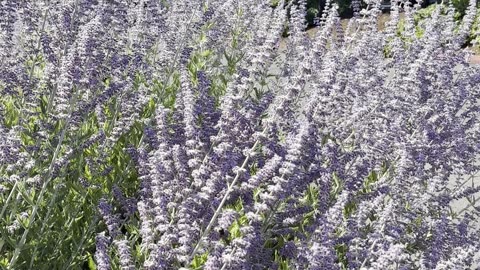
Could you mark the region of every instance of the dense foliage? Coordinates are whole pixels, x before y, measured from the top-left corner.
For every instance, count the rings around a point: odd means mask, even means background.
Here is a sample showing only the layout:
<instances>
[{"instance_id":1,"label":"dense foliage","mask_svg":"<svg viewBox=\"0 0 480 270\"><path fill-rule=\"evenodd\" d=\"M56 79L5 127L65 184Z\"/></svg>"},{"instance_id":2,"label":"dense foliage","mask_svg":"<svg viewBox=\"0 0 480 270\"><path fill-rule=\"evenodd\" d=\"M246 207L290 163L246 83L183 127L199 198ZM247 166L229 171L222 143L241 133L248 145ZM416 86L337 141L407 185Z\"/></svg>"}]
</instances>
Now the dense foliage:
<instances>
[{"instance_id":1,"label":"dense foliage","mask_svg":"<svg viewBox=\"0 0 480 270\"><path fill-rule=\"evenodd\" d=\"M340 17L350 17L353 15L352 2L351 0L308 0L304 1L306 6L305 18L309 26L313 26L316 24L316 20L321 14L324 9L329 7L333 3L337 4L337 11ZM279 4L280 0L271 0L271 4L274 8ZM283 2L285 4L289 4L289 2L293 2L293 4L298 4L298 0L288 0ZM463 0L457 0L460 1L465 1Z\"/></svg>"},{"instance_id":2,"label":"dense foliage","mask_svg":"<svg viewBox=\"0 0 480 270\"><path fill-rule=\"evenodd\" d=\"M38 1L0 1L0 268L5 269L466 269L479 263L480 237L477 172L480 146L480 67L468 64L469 52L462 47L471 32L477 10L475 0L471 0L462 20L457 24L452 5L438 5L422 24L415 25L414 18L421 5L395 0L385 31L378 31L379 2L353 2L355 16L343 30L336 6L329 3L320 16L319 30L312 39L305 33L306 2L280 3L272 9L270 0L145 0L131 1L109 0ZM287 26L291 35L282 42L281 36ZM399 31L401 9L406 14Z\"/></svg>"},{"instance_id":3,"label":"dense foliage","mask_svg":"<svg viewBox=\"0 0 480 270\"><path fill-rule=\"evenodd\" d=\"M306 0L306 13L305 17L307 22L310 27L316 25L316 19L321 13L324 9L326 5L333 3L337 4L338 6L337 10L341 18L348 18L352 17L354 8L351 0ZM453 0L448 3L454 6L455 12L454 20L461 20L465 14L469 5L469 0ZM423 7L427 9L421 9L417 17L421 18L426 15L430 15L435 8L434 3L439 3L442 1L422 1L418 3ZM389 11L390 0L382 0L381 3L385 5L382 10L385 14L385 12ZM278 4L279 0L272 0L272 5L275 6ZM361 7L365 8L367 3L361 3ZM475 34L471 34L470 39L474 38ZM296 0L288 0L285 2L292 1L298 1ZM480 0L477 0L477 6L479 2L480 4ZM417 2L413 1L412 4Z\"/></svg>"}]
</instances>

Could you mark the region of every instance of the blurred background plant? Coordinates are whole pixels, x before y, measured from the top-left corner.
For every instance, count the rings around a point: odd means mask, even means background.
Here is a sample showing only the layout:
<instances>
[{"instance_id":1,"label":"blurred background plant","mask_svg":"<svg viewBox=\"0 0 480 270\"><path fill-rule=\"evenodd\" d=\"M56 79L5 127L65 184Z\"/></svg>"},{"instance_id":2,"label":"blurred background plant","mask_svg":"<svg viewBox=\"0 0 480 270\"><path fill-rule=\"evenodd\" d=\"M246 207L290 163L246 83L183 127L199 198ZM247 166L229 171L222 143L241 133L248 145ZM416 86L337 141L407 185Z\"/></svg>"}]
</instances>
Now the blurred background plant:
<instances>
[{"instance_id":1,"label":"blurred background plant","mask_svg":"<svg viewBox=\"0 0 480 270\"><path fill-rule=\"evenodd\" d=\"M321 14L328 0L306 0L306 21L309 27L316 27L315 21ZM435 1L427 1L422 2L422 8L415 14L415 21L416 25L430 16L435 9ZM353 11L351 5L351 0L334 0L333 2L337 4L339 16L344 19L347 19L353 16ZM451 4L455 10L454 18L458 23L463 17L467 9L469 1L467 0L452 0ZM478 20L476 20L469 37L467 38L465 46L472 46L473 51L480 54L480 41L477 34L477 40L475 40L475 32L480 30ZM390 2L387 0L383 2L385 5L383 10L387 15L389 11L388 6ZM279 4L279 0L272 0L272 8ZM480 16L480 11L477 11L477 16ZM416 27L420 32L421 28ZM299 1L294 0L294 4ZM364 8L365 4L366 3L362 3ZM448 4L448 1L443 2ZM438 3L442 1L437 0ZM476 4L480 3L478 0ZM402 21L400 25L403 25Z\"/></svg>"}]
</instances>

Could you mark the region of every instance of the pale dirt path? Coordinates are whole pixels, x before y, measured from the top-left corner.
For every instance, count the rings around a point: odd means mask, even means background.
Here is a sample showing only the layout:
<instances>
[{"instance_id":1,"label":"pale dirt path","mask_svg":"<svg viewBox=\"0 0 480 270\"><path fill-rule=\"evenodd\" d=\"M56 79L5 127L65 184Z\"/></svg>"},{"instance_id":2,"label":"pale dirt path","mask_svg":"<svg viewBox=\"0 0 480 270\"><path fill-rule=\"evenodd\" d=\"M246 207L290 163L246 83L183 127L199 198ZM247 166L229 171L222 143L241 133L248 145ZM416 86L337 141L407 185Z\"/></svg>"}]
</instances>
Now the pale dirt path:
<instances>
[{"instance_id":1,"label":"pale dirt path","mask_svg":"<svg viewBox=\"0 0 480 270\"><path fill-rule=\"evenodd\" d=\"M472 55L469 60L469 61L471 64L480 65L480 55Z\"/></svg>"}]
</instances>

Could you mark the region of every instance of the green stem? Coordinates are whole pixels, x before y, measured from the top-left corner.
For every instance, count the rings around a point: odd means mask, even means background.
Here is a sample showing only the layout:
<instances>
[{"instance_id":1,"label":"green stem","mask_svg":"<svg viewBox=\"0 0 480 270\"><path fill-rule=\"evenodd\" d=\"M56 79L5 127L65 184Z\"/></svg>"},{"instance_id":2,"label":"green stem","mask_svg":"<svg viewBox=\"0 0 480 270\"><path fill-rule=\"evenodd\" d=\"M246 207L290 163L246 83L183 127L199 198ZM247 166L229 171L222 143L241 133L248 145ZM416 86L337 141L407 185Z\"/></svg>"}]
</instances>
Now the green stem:
<instances>
[{"instance_id":1,"label":"green stem","mask_svg":"<svg viewBox=\"0 0 480 270\"><path fill-rule=\"evenodd\" d=\"M216 222L217 218L221 211L236 183L242 174L241 171L243 171L245 168L250 158L250 153L248 153L243 162L240 168L237 172L234 179L228 187L225 194L222 199L222 200L218 206L213 216L209 222L206 228L200 236L198 241L190 255L187 260L187 262L190 262L191 260L196 254L202 243L203 239L210 231L215 222ZM250 150L249 152L253 151L258 146L259 142L258 140L257 140Z\"/></svg>"},{"instance_id":2,"label":"green stem","mask_svg":"<svg viewBox=\"0 0 480 270\"><path fill-rule=\"evenodd\" d=\"M53 172L54 166L60 152L71 118L71 115L67 119L63 128L57 145L48 170L46 179L43 184L40 192L36 202L29 217L28 223L22 236L14 251L12 258L9 264L8 269L14 269L13 267L17 260L21 250L25 244L27 236L36 218L38 210L45 194L48 184L54 179ZM76 96L74 96L72 101L69 107L69 116L76 102Z\"/></svg>"}]
</instances>

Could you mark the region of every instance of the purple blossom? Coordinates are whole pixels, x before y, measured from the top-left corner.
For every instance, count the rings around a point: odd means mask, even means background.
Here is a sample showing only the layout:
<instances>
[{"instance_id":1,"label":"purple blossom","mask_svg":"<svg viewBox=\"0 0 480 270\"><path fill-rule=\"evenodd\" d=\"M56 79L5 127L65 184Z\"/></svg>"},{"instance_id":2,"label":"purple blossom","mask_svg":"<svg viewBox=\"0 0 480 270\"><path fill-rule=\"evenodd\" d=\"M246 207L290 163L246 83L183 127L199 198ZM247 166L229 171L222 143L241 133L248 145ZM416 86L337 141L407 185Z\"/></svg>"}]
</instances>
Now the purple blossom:
<instances>
[{"instance_id":1,"label":"purple blossom","mask_svg":"<svg viewBox=\"0 0 480 270\"><path fill-rule=\"evenodd\" d=\"M462 21L457 24L453 6L436 5L429 16L418 16L422 2L393 1L386 29L379 32L380 1L352 1L353 16L344 30L336 4L326 0L315 34L306 31L307 0L281 1L273 8L268 1L241 0L177 1L168 0L110 1L81 0L77 1L0 2L0 166L0 223L9 235L1 239L8 269L51 263L53 268L79 267L88 255L88 247L95 238L95 262L98 269L142 267L146 269L388 269L463 269L476 267L479 245L477 183L462 178L476 175L480 168L477 163L480 137L480 68L467 62L469 54L465 48L478 10L471 0ZM59 248L41 250L35 245L57 239ZM458 211L451 206L464 199L471 203Z\"/></svg>"},{"instance_id":2,"label":"purple blossom","mask_svg":"<svg viewBox=\"0 0 480 270\"><path fill-rule=\"evenodd\" d=\"M108 253L108 249L111 241L103 232L96 235L96 247L95 258L96 264L98 269L105 270L107 270L111 268L111 262L110 257Z\"/></svg>"},{"instance_id":3,"label":"purple blossom","mask_svg":"<svg viewBox=\"0 0 480 270\"><path fill-rule=\"evenodd\" d=\"M110 237L115 238L120 232L119 233L120 226L118 217L113 213L113 211L112 207L105 199L101 199L98 206L99 211L107 227Z\"/></svg>"},{"instance_id":4,"label":"purple blossom","mask_svg":"<svg viewBox=\"0 0 480 270\"><path fill-rule=\"evenodd\" d=\"M126 240L115 240L114 239L113 244L117 247L120 261L120 268L123 270L131 270L135 269L135 265L132 259L129 246L128 245L128 241Z\"/></svg>"}]
</instances>

